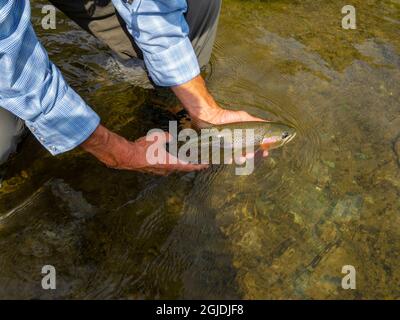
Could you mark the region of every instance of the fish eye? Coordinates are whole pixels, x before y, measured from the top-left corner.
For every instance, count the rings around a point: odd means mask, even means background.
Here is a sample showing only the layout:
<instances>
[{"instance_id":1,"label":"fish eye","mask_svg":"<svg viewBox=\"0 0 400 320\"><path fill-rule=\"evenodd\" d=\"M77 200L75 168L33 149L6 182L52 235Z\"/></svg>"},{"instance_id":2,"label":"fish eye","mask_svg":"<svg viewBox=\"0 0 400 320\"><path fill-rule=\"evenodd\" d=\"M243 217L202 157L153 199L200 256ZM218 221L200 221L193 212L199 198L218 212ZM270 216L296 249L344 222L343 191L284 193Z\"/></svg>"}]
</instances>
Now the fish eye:
<instances>
[{"instance_id":1,"label":"fish eye","mask_svg":"<svg viewBox=\"0 0 400 320\"><path fill-rule=\"evenodd\" d=\"M282 139L285 139L289 136L289 132L285 131L282 133Z\"/></svg>"}]
</instances>

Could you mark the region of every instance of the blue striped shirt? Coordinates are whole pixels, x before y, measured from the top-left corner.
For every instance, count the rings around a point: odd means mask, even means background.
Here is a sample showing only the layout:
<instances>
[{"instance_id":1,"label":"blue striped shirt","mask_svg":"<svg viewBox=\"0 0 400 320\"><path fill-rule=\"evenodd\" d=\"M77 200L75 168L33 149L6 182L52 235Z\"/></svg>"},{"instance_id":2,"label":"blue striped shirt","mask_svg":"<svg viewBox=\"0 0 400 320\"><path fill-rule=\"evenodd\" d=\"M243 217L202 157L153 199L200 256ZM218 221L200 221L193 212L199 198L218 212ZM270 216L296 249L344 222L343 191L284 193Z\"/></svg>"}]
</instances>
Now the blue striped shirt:
<instances>
[{"instance_id":1,"label":"blue striped shirt","mask_svg":"<svg viewBox=\"0 0 400 320\"><path fill-rule=\"evenodd\" d=\"M38 41L30 21L31 13L29 0L0 0L0 105L22 119L40 142L54 155L73 149L86 140L98 126L100 121L98 116L66 82L58 69L50 60L44 48ZM197 76L200 72L196 56L188 37L188 27L184 17L187 6L186 0L135 0L131 5L125 0L112 0L115 6L127 24L128 29L143 52L146 65L154 82L161 86L172 86L182 84Z\"/></svg>"},{"instance_id":2,"label":"blue striped shirt","mask_svg":"<svg viewBox=\"0 0 400 320\"><path fill-rule=\"evenodd\" d=\"M144 60L147 68L152 79L157 85L167 87L179 85L187 82L197 76L200 72L200 70L195 52L188 37L189 32L189 28L184 16L184 14L187 10L187 0L134 0L131 5L125 0L112 0L114 5L126 23L129 31L144 54Z\"/></svg>"}]
</instances>

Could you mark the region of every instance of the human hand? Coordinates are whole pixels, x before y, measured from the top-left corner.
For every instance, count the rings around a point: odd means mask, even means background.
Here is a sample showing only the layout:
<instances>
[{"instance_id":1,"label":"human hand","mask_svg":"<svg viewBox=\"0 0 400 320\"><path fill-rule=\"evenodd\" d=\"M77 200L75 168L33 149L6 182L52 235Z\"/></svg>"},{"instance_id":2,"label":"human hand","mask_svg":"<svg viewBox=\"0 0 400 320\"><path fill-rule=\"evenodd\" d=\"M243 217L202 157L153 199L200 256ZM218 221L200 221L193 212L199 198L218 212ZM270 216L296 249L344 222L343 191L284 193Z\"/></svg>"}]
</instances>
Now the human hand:
<instances>
[{"instance_id":1,"label":"human hand","mask_svg":"<svg viewBox=\"0 0 400 320\"><path fill-rule=\"evenodd\" d=\"M81 145L83 149L95 156L99 160L104 163L107 167L123 170L130 170L161 175L167 175L173 172L179 171L184 172L188 172L201 170L207 168L207 165L190 164L180 160L167 152L164 145L172 138L167 132L162 135L157 135L159 142L156 138L155 135L141 138L133 142L129 141L100 125L95 131L90 138ZM153 155L148 150L151 146L156 147L159 152L156 159L152 159Z\"/></svg>"},{"instance_id":2,"label":"human hand","mask_svg":"<svg viewBox=\"0 0 400 320\"><path fill-rule=\"evenodd\" d=\"M253 116L244 111L236 111L224 109L219 106L207 89L204 81L201 76L199 76L184 84L172 88L172 89L190 115L194 126L201 129L210 125L228 124L226 123L253 121L267 121ZM235 162L242 163L248 159L252 158L256 155L253 153L248 153L242 156ZM265 144L264 149L262 153L264 157L268 156L268 150L265 146L269 144Z\"/></svg>"}]
</instances>

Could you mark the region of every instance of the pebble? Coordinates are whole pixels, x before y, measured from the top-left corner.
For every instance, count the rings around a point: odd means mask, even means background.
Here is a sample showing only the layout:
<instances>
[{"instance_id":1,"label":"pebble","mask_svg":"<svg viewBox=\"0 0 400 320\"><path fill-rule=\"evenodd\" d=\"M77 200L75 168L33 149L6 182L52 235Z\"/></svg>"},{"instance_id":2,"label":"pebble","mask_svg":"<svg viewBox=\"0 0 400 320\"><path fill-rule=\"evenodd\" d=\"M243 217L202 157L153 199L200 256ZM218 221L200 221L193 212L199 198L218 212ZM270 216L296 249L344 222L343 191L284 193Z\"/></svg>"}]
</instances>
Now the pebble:
<instances>
[{"instance_id":1,"label":"pebble","mask_svg":"<svg viewBox=\"0 0 400 320\"><path fill-rule=\"evenodd\" d=\"M340 222L347 222L353 220L360 220L360 210L362 206L363 202L363 198L359 195L348 195L343 199L339 200L333 210L332 214L334 218Z\"/></svg>"}]
</instances>

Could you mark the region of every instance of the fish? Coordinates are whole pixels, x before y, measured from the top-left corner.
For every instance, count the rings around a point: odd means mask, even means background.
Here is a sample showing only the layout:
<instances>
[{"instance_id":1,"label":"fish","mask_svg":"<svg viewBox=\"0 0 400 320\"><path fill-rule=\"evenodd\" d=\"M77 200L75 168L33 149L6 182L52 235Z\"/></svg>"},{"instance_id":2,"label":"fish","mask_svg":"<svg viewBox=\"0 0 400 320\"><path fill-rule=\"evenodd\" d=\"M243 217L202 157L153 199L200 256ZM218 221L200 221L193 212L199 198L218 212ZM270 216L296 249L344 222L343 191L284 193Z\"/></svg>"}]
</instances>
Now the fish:
<instances>
[{"instance_id":1,"label":"fish","mask_svg":"<svg viewBox=\"0 0 400 320\"><path fill-rule=\"evenodd\" d=\"M191 136L189 140L184 140L180 147L192 154L194 150L199 155L203 155L208 152L212 156L218 153L223 153L227 150L234 151L239 149L254 152L261 149L266 150L276 149L281 147L293 140L296 135L296 129L292 126L277 122L250 121L248 122L240 122L214 125L198 130L198 135Z\"/></svg>"},{"instance_id":2,"label":"fish","mask_svg":"<svg viewBox=\"0 0 400 320\"><path fill-rule=\"evenodd\" d=\"M190 144L196 144L201 147L206 147L212 145L218 145L224 148L229 148L237 146L244 147L252 146L255 147L264 147L270 149L276 149L290 142L296 135L296 129L283 123L275 122L250 121L248 122L241 122L216 125L201 129L200 136L191 139L186 143L186 147ZM251 139L246 139L246 132L253 132Z\"/></svg>"}]
</instances>

